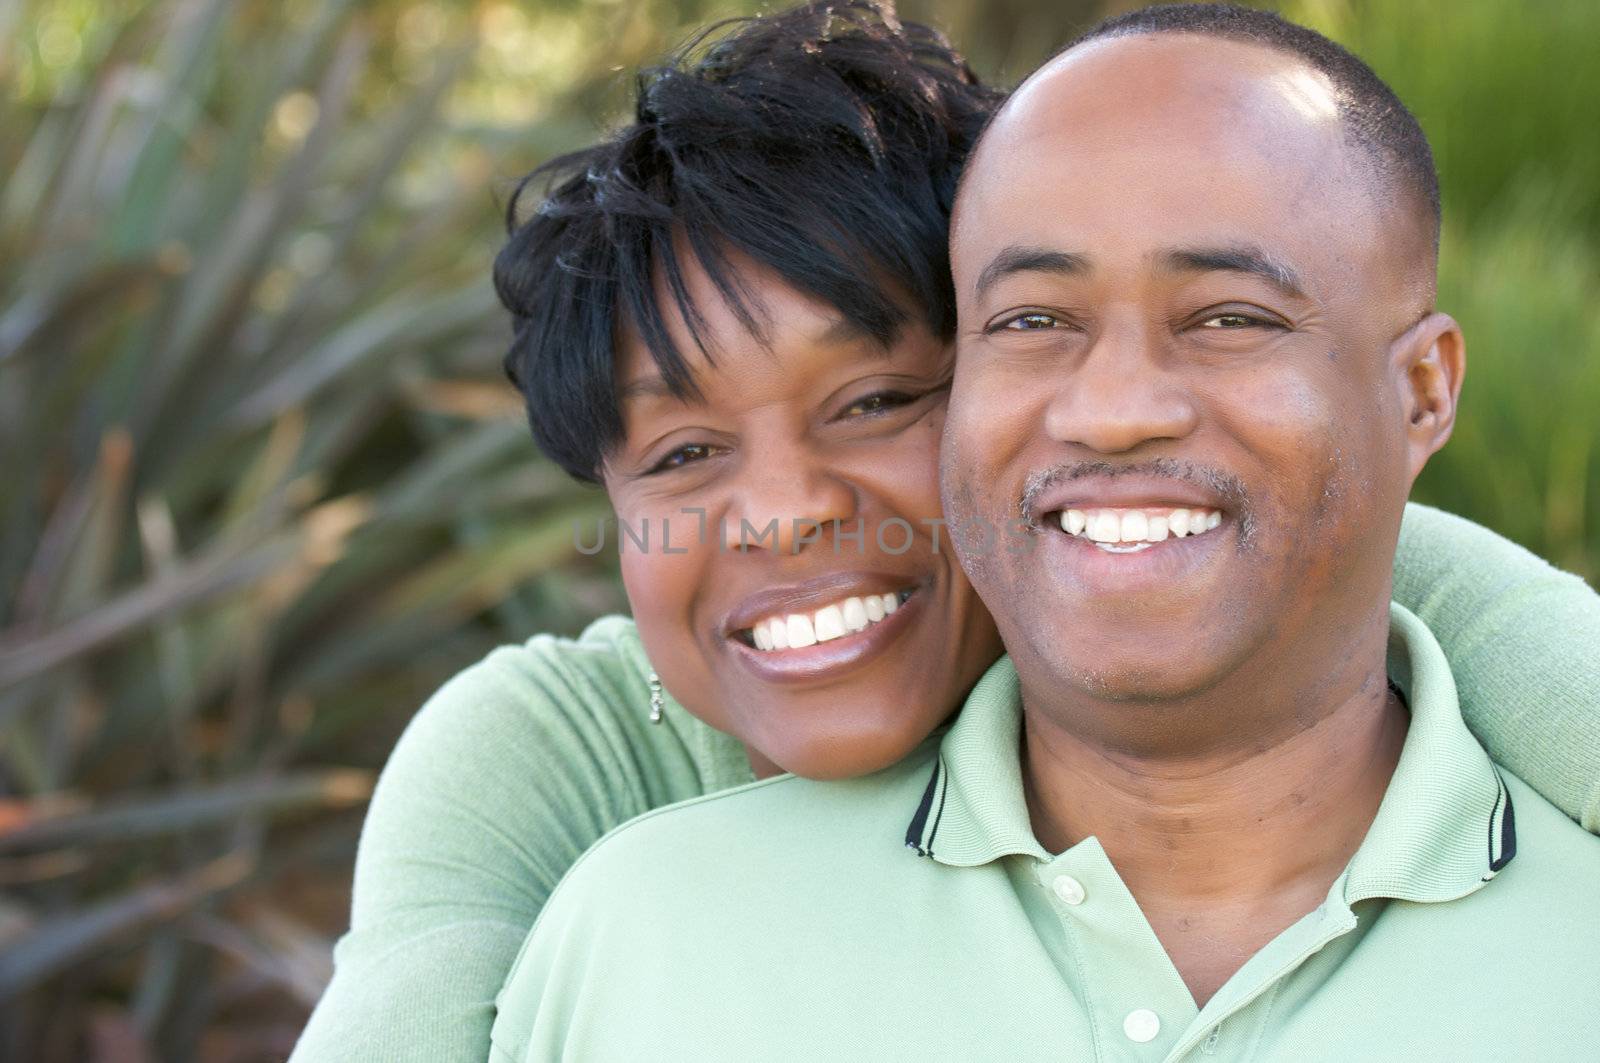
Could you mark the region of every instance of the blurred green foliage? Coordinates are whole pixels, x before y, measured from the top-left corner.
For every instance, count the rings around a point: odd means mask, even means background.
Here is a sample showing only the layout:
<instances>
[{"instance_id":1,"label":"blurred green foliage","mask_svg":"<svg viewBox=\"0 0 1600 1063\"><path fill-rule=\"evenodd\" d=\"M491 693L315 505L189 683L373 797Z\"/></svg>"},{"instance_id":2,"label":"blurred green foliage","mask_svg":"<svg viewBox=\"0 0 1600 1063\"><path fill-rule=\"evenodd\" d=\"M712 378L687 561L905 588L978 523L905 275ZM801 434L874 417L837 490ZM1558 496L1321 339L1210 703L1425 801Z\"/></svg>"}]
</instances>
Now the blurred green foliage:
<instances>
[{"instance_id":1,"label":"blurred green foliage","mask_svg":"<svg viewBox=\"0 0 1600 1063\"><path fill-rule=\"evenodd\" d=\"M621 112L630 70L739 4L691 0L508 2L185 0L0 0L0 757L0 1058L249 1060L282 1056L328 973L330 940L342 929L359 807L399 728L441 680L501 642L577 626L623 604L609 566L572 550L571 518L604 512L604 500L537 461L498 361L507 334L487 282L501 202L514 177L554 152L583 142ZM1471 368L1457 437L1425 473L1419 496L1484 522L1590 578L1600 571L1600 198L1600 136L1586 111L1600 84L1587 52L1600 36L1600 4L1551 0L1525 8L1490 2L1298 0L1283 9L1352 45L1398 87L1434 137L1444 180L1447 218L1440 304L1465 323ZM1094 0L928 0L902 9L945 26L985 73L1011 82L1102 9Z\"/></svg>"},{"instance_id":2,"label":"blurred green foliage","mask_svg":"<svg viewBox=\"0 0 1600 1063\"><path fill-rule=\"evenodd\" d=\"M1284 8L1367 58L1418 116L1433 143L1443 188L1445 215L1438 305L1461 321L1467 339L1468 371L1455 436L1423 473L1415 497L1480 521L1594 582L1600 575L1600 131L1591 102L1600 98L1600 64L1594 62L1595 42L1600 41L1600 5L1584 0L1548 0L1532 5L1436 0L1378 3L1302 0Z\"/></svg>"}]
</instances>

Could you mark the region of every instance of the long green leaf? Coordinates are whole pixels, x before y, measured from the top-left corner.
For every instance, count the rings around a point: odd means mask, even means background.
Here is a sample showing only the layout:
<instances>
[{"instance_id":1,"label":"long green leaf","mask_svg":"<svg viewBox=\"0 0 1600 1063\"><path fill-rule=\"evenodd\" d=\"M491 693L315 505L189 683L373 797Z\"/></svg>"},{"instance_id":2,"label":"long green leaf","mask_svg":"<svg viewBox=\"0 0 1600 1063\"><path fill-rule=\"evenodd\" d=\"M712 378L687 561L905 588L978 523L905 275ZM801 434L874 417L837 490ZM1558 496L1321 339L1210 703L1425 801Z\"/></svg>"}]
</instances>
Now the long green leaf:
<instances>
[{"instance_id":1,"label":"long green leaf","mask_svg":"<svg viewBox=\"0 0 1600 1063\"><path fill-rule=\"evenodd\" d=\"M146 798L128 797L114 805L76 814L49 818L0 834L0 857L71 846L121 844L232 822L245 816L272 816L309 809L342 808L364 801L370 794L372 778L369 772L347 769L300 773L276 778L240 779L226 784Z\"/></svg>"},{"instance_id":2,"label":"long green leaf","mask_svg":"<svg viewBox=\"0 0 1600 1063\"><path fill-rule=\"evenodd\" d=\"M8 998L74 964L93 957L118 940L126 938L150 924L174 918L205 900L239 884L252 872L253 860L242 853L226 855L190 873L138 888L123 896L41 922L12 940L0 954L0 999Z\"/></svg>"}]
</instances>

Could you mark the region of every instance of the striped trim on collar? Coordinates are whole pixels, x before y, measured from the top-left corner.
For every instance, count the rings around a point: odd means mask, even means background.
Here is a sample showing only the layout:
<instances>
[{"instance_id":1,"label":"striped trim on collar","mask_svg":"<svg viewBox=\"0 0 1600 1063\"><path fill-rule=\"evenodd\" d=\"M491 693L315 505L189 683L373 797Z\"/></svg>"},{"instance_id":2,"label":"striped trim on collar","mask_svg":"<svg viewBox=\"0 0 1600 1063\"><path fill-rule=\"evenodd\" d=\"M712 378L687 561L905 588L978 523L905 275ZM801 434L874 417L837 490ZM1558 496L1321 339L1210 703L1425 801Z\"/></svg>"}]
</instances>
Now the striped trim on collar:
<instances>
[{"instance_id":1,"label":"striped trim on collar","mask_svg":"<svg viewBox=\"0 0 1600 1063\"><path fill-rule=\"evenodd\" d=\"M934 760L928 783L908 828L905 841L907 846L916 852L918 856L934 857L933 845L943 814L948 788L949 774L945 768L942 756L938 756Z\"/></svg>"}]
</instances>

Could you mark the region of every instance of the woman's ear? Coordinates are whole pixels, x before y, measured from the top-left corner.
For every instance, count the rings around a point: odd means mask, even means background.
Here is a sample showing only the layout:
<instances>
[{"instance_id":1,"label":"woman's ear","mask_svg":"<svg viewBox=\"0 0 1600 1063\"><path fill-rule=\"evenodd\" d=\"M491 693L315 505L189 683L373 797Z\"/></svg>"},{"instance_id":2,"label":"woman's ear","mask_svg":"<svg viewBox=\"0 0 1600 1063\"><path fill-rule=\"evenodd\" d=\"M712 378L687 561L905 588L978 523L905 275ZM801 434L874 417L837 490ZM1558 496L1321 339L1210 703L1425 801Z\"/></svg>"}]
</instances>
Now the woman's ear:
<instances>
[{"instance_id":1,"label":"woman's ear","mask_svg":"<svg viewBox=\"0 0 1600 1063\"><path fill-rule=\"evenodd\" d=\"M1453 428L1465 366L1465 345L1460 325L1447 314L1434 312L1427 315L1397 340L1393 352L1394 380L1399 389L1408 443L1409 476L1414 481L1430 457L1446 443Z\"/></svg>"}]
</instances>

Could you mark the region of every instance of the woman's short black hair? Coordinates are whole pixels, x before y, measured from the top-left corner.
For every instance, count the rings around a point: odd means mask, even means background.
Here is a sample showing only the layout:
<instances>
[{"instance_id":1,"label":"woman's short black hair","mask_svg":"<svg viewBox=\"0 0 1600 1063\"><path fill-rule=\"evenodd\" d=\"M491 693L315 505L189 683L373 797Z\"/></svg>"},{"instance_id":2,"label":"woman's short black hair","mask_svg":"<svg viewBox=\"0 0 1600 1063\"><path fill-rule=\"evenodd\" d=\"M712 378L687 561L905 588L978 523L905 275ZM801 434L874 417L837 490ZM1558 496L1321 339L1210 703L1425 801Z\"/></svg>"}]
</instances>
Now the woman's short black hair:
<instances>
[{"instance_id":1,"label":"woman's short black hair","mask_svg":"<svg viewBox=\"0 0 1600 1063\"><path fill-rule=\"evenodd\" d=\"M727 256L735 251L771 269L795 289L827 303L866 334L887 345L914 314L938 336L953 337L955 324L947 249L948 216L959 169L1002 94L981 85L962 57L935 30L897 18L888 4L820 3L716 25L662 65L638 76L635 119L602 142L546 163L521 181L507 208L508 240L494 263L498 296L514 317L514 337L503 366L524 397L535 442L577 479L598 481L605 456L623 433L613 373L619 327L637 328L668 385L680 396L696 392L685 360L668 336L655 284L661 280L698 344L702 319L686 296L683 251L694 257L740 320L759 338L764 328ZM539 208L523 220L519 209L534 189L545 192Z\"/></svg>"}]
</instances>

